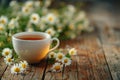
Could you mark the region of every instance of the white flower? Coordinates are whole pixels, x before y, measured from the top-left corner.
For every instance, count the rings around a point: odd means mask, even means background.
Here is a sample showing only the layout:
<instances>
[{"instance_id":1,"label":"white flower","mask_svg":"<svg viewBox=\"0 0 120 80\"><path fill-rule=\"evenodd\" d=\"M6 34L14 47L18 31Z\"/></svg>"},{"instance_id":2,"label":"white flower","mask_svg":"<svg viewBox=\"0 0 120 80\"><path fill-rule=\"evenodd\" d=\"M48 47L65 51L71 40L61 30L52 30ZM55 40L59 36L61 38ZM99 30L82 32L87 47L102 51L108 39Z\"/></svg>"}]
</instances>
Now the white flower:
<instances>
[{"instance_id":1,"label":"white flower","mask_svg":"<svg viewBox=\"0 0 120 80\"><path fill-rule=\"evenodd\" d=\"M57 24L57 31L60 32L63 30L64 26L63 24Z\"/></svg>"},{"instance_id":2,"label":"white flower","mask_svg":"<svg viewBox=\"0 0 120 80\"><path fill-rule=\"evenodd\" d=\"M0 19L0 24L6 25L8 22L8 18L5 16L1 16Z\"/></svg>"},{"instance_id":3,"label":"white flower","mask_svg":"<svg viewBox=\"0 0 120 80\"><path fill-rule=\"evenodd\" d=\"M27 7L23 6L25 7L22 7L22 11L23 15L27 16L27 15L31 14L32 10L32 8Z\"/></svg>"},{"instance_id":4,"label":"white flower","mask_svg":"<svg viewBox=\"0 0 120 80\"><path fill-rule=\"evenodd\" d=\"M44 31L52 36L56 35L55 34L55 30L51 28L47 29L46 31Z\"/></svg>"},{"instance_id":5,"label":"white flower","mask_svg":"<svg viewBox=\"0 0 120 80\"><path fill-rule=\"evenodd\" d=\"M18 23L17 19L13 18L13 20L12 18L8 24L8 28L11 29L15 29L13 28L18 27Z\"/></svg>"},{"instance_id":6,"label":"white flower","mask_svg":"<svg viewBox=\"0 0 120 80\"><path fill-rule=\"evenodd\" d=\"M63 60L61 59L63 59L65 55L63 53L59 52L58 54L57 52L56 60L61 61Z\"/></svg>"},{"instance_id":7,"label":"white flower","mask_svg":"<svg viewBox=\"0 0 120 80\"><path fill-rule=\"evenodd\" d=\"M42 9L42 14L46 15L49 11L48 12L48 8L44 7Z\"/></svg>"},{"instance_id":8,"label":"white flower","mask_svg":"<svg viewBox=\"0 0 120 80\"><path fill-rule=\"evenodd\" d=\"M34 1L34 6L37 8L39 8L41 4L41 2L39 1Z\"/></svg>"},{"instance_id":9,"label":"white flower","mask_svg":"<svg viewBox=\"0 0 120 80\"><path fill-rule=\"evenodd\" d=\"M20 64L20 67L23 71L27 69L26 68L28 67L28 65L27 61L20 61L19 66Z\"/></svg>"},{"instance_id":10,"label":"white flower","mask_svg":"<svg viewBox=\"0 0 120 80\"><path fill-rule=\"evenodd\" d=\"M41 29L39 30L45 31L45 30L47 27L45 23L46 23L45 15L44 17L43 15L40 19L40 24L39 22L38 27Z\"/></svg>"},{"instance_id":11,"label":"white flower","mask_svg":"<svg viewBox=\"0 0 120 80\"><path fill-rule=\"evenodd\" d=\"M41 24L37 24L39 25L39 29L42 31L46 31L45 30L47 26L43 23L39 23Z\"/></svg>"},{"instance_id":12,"label":"white flower","mask_svg":"<svg viewBox=\"0 0 120 80\"><path fill-rule=\"evenodd\" d=\"M12 50L8 48L4 48L2 52L2 54L4 57L8 56L12 56Z\"/></svg>"},{"instance_id":13,"label":"white flower","mask_svg":"<svg viewBox=\"0 0 120 80\"><path fill-rule=\"evenodd\" d=\"M69 50L69 54L72 55L76 55L77 53L76 49L74 48L73 48Z\"/></svg>"},{"instance_id":14,"label":"white flower","mask_svg":"<svg viewBox=\"0 0 120 80\"><path fill-rule=\"evenodd\" d=\"M63 26L58 26L57 28L58 32L62 32L63 28Z\"/></svg>"},{"instance_id":15,"label":"white flower","mask_svg":"<svg viewBox=\"0 0 120 80\"><path fill-rule=\"evenodd\" d=\"M84 20L83 27L84 25L84 29L88 29L90 23L88 19L85 18Z\"/></svg>"},{"instance_id":16,"label":"white flower","mask_svg":"<svg viewBox=\"0 0 120 80\"><path fill-rule=\"evenodd\" d=\"M63 19L64 17L63 22L65 25L69 23L70 23L71 19L72 21L74 17L73 13L72 13L68 11L64 11L63 17L64 15Z\"/></svg>"},{"instance_id":17,"label":"white flower","mask_svg":"<svg viewBox=\"0 0 120 80\"><path fill-rule=\"evenodd\" d=\"M10 2L10 6L13 7L15 7L17 3L17 1L13 0Z\"/></svg>"},{"instance_id":18,"label":"white flower","mask_svg":"<svg viewBox=\"0 0 120 80\"><path fill-rule=\"evenodd\" d=\"M25 3L25 7L32 8L33 6L33 1L26 1Z\"/></svg>"},{"instance_id":19,"label":"white flower","mask_svg":"<svg viewBox=\"0 0 120 80\"><path fill-rule=\"evenodd\" d=\"M2 24L0 24L0 32L3 32L5 28L6 27Z\"/></svg>"},{"instance_id":20,"label":"white flower","mask_svg":"<svg viewBox=\"0 0 120 80\"><path fill-rule=\"evenodd\" d=\"M13 60L11 56L6 56L4 59L4 60L7 65L11 65L14 59Z\"/></svg>"},{"instance_id":21,"label":"white flower","mask_svg":"<svg viewBox=\"0 0 120 80\"><path fill-rule=\"evenodd\" d=\"M47 7L51 5L51 0L45 0L44 6Z\"/></svg>"},{"instance_id":22,"label":"white flower","mask_svg":"<svg viewBox=\"0 0 120 80\"><path fill-rule=\"evenodd\" d=\"M71 5L69 5L67 6L69 11L72 13L74 13L76 11L75 6Z\"/></svg>"},{"instance_id":23,"label":"white flower","mask_svg":"<svg viewBox=\"0 0 120 80\"><path fill-rule=\"evenodd\" d=\"M80 21L85 19L86 17L86 15L84 11L80 11L77 16L75 20L76 21Z\"/></svg>"},{"instance_id":24,"label":"white flower","mask_svg":"<svg viewBox=\"0 0 120 80\"><path fill-rule=\"evenodd\" d=\"M50 13L46 15L46 22L49 24L55 24L57 20L57 18L55 14L51 13Z\"/></svg>"},{"instance_id":25,"label":"white flower","mask_svg":"<svg viewBox=\"0 0 120 80\"><path fill-rule=\"evenodd\" d=\"M29 27L25 30L28 32L33 32L35 30L33 28Z\"/></svg>"},{"instance_id":26,"label":"white flower","mask_svg":"<svg viewBox=\"0 0 120 80\"><path fill-rule=\"evenodd\" d=\"M55 72L59 72L63 69L61 68L64 66L59 63L55 63L52 68L52 71Z\"/></svg>"},{"instance_id":27,"label":"white flower","mask_svg":"<svg viewBox=\"0 0 120 80\"><path fill-rule=\"evenodd\" d=\"M41 19L41 23L45 23L46 21L46 20L45 16L42 16Z\"/></svg>"},{"instance_id":28,"label":"white flower","mask_svg":"<svg viewBox=\"0 0 120 80\"><path fill-rule=\"evenodd\" d=\"M50 52L49 54L49 58L56 58L56 53L54 52Z\"/></svg>"},{"instance_id":29,"label":"white flower","mask_svg":"<svg viewBox=\"0 0 120 80\"><path fill-rule=\"evenodd\" d=\"M70 23L69 26L70 31L71 30L75 30L75 24L74 23Z\"/></svg>"},{"instance_id":30,"label":"white flower","mask_svg":"<svg viewBox=\"0 0 120 80\"><path fill-rule=\"evenodd\" d=\"M71 59L66 57L65 56L62 60L62 63L66 65L64 66L67 66L71 64Z\"/></svg>"},{"instance_id":31,"label":"white flower","mask_svg":"<svg viewBox=\"0 0 120 80\"><path fill-rule=\"evenodd\" d=\"M73 5L69 5L68 4L67 9L68 10L64 11L64 15L66 19L63 21L68 22L71 20L72 20L72 18L76 15L74 14L76 10L74 6Z\"/></svg>"},{"instance_id":32,"label":"white flower","mask_svg":"<svg viewBox=\"0 0 120 80\"><path fill-rule=\"evenodd\" d=\"M30 22L34 24L38 24L40 20L40 18L38 14L37 13L33 13L30 17Z\"/></svg>"},{"instance_id":33,"label":"white flower","mask_svg":"<svg viewBox=\"0 0 120 80\"><path fill-rule=\"evenodd\" d=\"M22 73L22 69L21 69L19 64L14 64L11 68L11 73L14 74Z\"/></svg>"}]
</instances>

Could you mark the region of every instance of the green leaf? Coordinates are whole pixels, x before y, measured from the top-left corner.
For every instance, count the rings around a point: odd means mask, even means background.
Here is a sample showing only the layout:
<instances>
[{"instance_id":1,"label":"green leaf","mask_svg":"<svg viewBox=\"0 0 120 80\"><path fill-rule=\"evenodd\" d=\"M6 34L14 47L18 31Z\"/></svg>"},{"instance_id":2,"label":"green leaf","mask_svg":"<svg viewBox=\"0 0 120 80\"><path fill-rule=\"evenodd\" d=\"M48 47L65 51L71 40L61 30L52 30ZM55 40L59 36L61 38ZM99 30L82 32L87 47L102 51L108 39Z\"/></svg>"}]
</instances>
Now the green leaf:
<instances>
[{"instance_id":1,"label":"green leaf","mask_svg":"<svg viewBox=\"0 0 120 80\"><path fill-rule=\"evenodd\" d=\"M15 60L18 59L18 55L15 53L14 52L13 56Z\"/></svg>"},{"instance_id":2,"label":"green leaf","mask_svg":"<svg viewBox=\"0 0 120 80\"><path fill-rule=\"evenodd\" d=\"M57 49L53 51L56 53L58 53L60 51Z\"/></svg>"},{"instance_id":3,"label":"green leaf","mask_svg":"<svg viewBox=\"0 0 120 80\"><path fill-rule=\"evenodd\" d=\"M6 36L2 35L0 35L0 41L5 41L6 40Z\"/></svg>"},{"instance_id":4,"label":"green leaf","mask_svg":"<svg viewBox=\"0 0 120 80\"><path fill-rule=\"evenodd\" d=\"M0 57L2 57L2 52L0 52Z\"/></svg>"},{"instance_id":5,"label":"green leaf","mask_svg":"<svg viewBox=\"0 0 120 80\"><path fill-rule=\"evenodd\" d=\"M64 55L68 58L70 58L72 57L68 54Z\"/></svg>"},{"instance_id":6,"label":"green leaf","mask_svg":"<svg viewBox=\"0 0 120 80\"><path fill-rule=\"evenodd\" d=\"M51 64L55 63L55 58L49 58L48 61L49 64Z\"/></svg>"}]
</instances>

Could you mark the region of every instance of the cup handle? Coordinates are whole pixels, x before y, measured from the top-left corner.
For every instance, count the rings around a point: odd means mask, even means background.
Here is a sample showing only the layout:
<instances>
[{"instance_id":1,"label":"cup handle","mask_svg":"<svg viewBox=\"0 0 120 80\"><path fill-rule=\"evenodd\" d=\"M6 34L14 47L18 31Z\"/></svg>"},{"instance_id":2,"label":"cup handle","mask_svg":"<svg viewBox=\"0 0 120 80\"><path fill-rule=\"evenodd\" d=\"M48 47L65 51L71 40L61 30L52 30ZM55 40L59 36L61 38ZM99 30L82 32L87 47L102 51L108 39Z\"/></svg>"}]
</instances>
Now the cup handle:
<instances>
[{"instance_id":1,"label":"cup handle","mask_svg":"<svg viewBox=\"0 0 120 80\"><path fill-rule=\"evenodd\" d=\"M56 47L55 45L51 50L50 48L49 52L50 52L54 50L58 47L60 43L59 39L55 38L52 38L51 41L54 42L52 41L57 41Z\"/></svg>"}]
</instances>

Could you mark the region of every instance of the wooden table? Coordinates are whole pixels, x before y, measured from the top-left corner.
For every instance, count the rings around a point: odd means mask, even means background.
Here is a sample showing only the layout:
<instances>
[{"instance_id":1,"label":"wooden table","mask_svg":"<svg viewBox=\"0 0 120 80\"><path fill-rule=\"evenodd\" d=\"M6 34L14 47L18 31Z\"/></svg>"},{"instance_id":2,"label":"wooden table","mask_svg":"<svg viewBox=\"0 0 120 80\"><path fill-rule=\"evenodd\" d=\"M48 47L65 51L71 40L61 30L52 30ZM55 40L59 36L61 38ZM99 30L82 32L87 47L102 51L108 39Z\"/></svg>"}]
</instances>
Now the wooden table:
<instances>
[{"instance_id":1,"label":"wooden table","mask_svg":"<svg viewBox=\"0 0 120 80\"><path fill-rule=\"evenodd\" d=\"M112 29L113 33L110 33L108 29L103 30L103 29L99 27L99 29L97 28L94 33L85 34L81 36L78 36L78 38L73 40L63 41L61 43L60 47L64 48L67 45L74 47L78 50L78 56L77 56L74 58L72 63L70 67L65 68L65 70L63 74L62 72L58 73L47 72L51 67L51 65L47 65L46 73L44 74L44 71L46 63L44 60L39 64L30 66L30 70L27 74L23 75L14 75L10 73L10 67L6 66L6 65L3 60L3 58L0 58L0 76L1 80L41 80L43 76L43 73L45 76L45 80L120 80L120 29Z\"/></svg>"}]
</instances>

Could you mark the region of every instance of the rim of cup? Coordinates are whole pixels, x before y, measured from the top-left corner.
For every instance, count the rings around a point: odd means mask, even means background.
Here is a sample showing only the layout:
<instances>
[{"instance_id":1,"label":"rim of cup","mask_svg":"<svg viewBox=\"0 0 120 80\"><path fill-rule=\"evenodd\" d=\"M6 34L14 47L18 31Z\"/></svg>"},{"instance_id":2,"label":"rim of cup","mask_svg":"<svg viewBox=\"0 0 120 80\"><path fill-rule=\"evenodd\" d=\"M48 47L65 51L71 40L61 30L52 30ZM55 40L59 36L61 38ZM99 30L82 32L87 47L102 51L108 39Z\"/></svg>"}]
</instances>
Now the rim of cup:
<instances>
[{"instance_id":1,"label":"rim of cup","mask_svg":"<svg viewBox=\"0 0 120 80\"><path fill-rule=\"evenodd\" d=\"M12 37L12 39L20 41L43 41L51 38L51 37L48 33L42 32L18 32L20 33L15 33ZM44 37L44 39L38 40L25 40L17 38L17 37L22 36L24 35L40 35Z\"/></svg>"}]
</instances>

